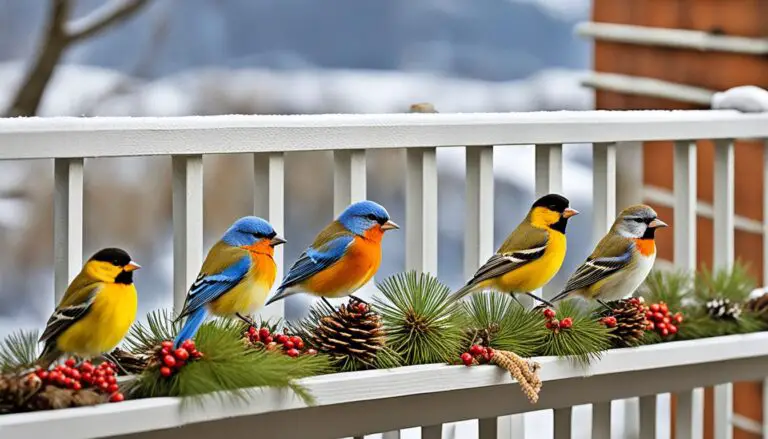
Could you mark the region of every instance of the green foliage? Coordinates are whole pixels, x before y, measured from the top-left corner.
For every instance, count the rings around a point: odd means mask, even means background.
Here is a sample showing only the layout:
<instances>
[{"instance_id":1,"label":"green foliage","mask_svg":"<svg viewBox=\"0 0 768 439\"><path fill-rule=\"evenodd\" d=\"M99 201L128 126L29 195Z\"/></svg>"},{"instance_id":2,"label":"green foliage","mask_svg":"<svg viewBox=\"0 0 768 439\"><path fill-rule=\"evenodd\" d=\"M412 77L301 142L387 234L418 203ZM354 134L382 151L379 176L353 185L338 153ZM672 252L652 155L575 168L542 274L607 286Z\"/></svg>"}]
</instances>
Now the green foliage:
<instances>
[{"instance_id":1,"label":"green foliage","mask_svg":"<svg viewBox=\"0 0 768 439\"><path fill-rule=\"evenodd\" d=\"M490 292L474 294L464 303L469 320L469 325L471 332L465 342L465 348L481 339L483 344L493 348L513 352L522 357L530 357L534 355L543 343L549 331L544 327L544 321L539 311L527 311L508 295Z\"/></svg>"},{"instance_id":2,"label":"green foliage","mask_svg":"<svg viewBox=\"0 0 768 439\"><path fill-rule=\"evenodd\" d=\"M756 286L755 280L749 275L747 266L738 262L733 265L731 270L720 269L722 270L711 271L704 266L695 278L694 296L698 302L702 304L709 300L722 298L731 300L732 302L741 303L747 301L751 292Z\"/></svg>"},{"instance_id":3,"label":"green foliage","mask_svg":"<svg viewBox=\"0 0 768 439\"><path fill-rule=\"evenodd\" d=\"M427 273L416 274L415 270L393 276L376 285L386 300L375 298L375 304L381 315L387 337L387 344L401 356L404 364L409 365L449 362L457 356L461 349L463 330L466 321L461 303L448 301L450 289L433 276Z\"/></svg>"},{"instance_id":4,"label":"green foliage","mask_svg":"<svg viewBox=\"0 0 768 439\"><path fill-rule=\"evenodd\" d=\"M248 393L247 389L255 387L267 387L290 388L300 397L311 404L312 399L305 389L293 381L299 378L324 373L329 370L328 359L322 355L291 358L278 352L248 349L242 339L242 323L234 320L217 320L203 324L195 337L197 349L205 355L201 359L190 362L169 379L160 376L158 364L152 364L127 387L126 393L133 397L150 397L169 396L192 397L219 391L232 391L235 396L244 399ZM168 319L162 321L162 316L168 317L170 313L155 313L148 319L149 325L134 330L132 345L141 349L151 340L167 340L172 333L172 322ZM140 339L135 333L141 334Z\"/></svg>"},{"instance_id":5,"label":"green foliage","mask_svg":"<svg viewBox=\"0 0 768 439\"><path fill-rule=\"evenodd\" d=\"M26 331L20 330L10 334L0 343L0 373L8 373L25 369L34 366L38 356L38 343L39 335L38 331Z\"/></svg>"},{"instance_id":6,"label":"green foliage","mask_svg":"<svg viewBox=\"0 0 768 439\"><path fill-rule=\"evenodd\" d=\"M738 319L713 319L704 311L700 309L691 315L688 315L685 321L680 325L678 334L674 338L680 340L688 340L720 336L738 334L757 332L766 329L766 325L757 316L752 313L742 313Z\"/></svg>"},{"instance_id":7,"label":"green foliage","mask_svg":"<svg viewBox=\"0 0 768 439\"><path fill-rule=\"evenodd\" d=\"M665 302L670 309L681 310L684 304L692 296L693 279L690 273L682 270L668 271L652 270L639 290L641 296L645 299L648 304Z\"/></svg>"},{"instance_id":8,"label":"green foliage","mask_svg":"<svg viewBox=\"0 0 768 439\"><path fill-rule=\"evenodd\" d=\"M585 365L600 358L602 352L610 348L612 343L610 332L593 314L579 306L575 299L561 301L556 310L556 318L560 321L569 316L573 321L572 327L568 329L552 330L547 330L547 334L539 352L540 355L548 356L569 357L577 362ZM546 325L545 320L541 315L540 320L542 326Z\"/></svg>"}]
</instances>

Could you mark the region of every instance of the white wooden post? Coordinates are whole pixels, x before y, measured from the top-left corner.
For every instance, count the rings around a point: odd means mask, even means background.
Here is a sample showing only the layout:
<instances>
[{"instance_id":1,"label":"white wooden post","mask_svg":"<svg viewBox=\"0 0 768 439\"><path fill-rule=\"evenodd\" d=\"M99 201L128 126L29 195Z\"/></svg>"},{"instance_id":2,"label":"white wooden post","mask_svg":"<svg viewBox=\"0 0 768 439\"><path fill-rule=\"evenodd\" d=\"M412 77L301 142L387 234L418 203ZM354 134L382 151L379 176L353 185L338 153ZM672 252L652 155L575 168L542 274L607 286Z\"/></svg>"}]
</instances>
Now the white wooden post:
<instances>
[{"instance_id":1,"label":"white wooden post","mask_svg":"<svg viewBox=\"0 0 768 439\"><path fill-rule=\"evenodd\" d=\"M202 261L203 253L203 168L202 155L189 155L172 157L173 175L172 184L174 240L174 309L177 313L183 306L187 291L198 275Z\"/></svg>"},{"instance_id":2,"label":"white wooden post","mask_svg":"<svg viewBox=\"0 0 768 439\"><path fill-rule=\"evenodd\" d=\"M55 187L54 200L54 294L55 304L59 303L65 292L69 283L81 270L83 262L83 181L84 159L80 158L54 159L54 183Z\"/></svg>"},{"instance_id":3,"label":"white wooden post","mask_svg":"<svg viewBox=\"0 0 768 439\"><path fill-rule=\"evenodd\" d=\"M286 236L285 226L284 197L284 153L280 152L254 154L254 191L255 195L254 206L254 215L261 217L269 221L277 233L282 236ZM262 319L267 319L283 318L285 301L278 301L262 309L259 313ZM273 258L277 266L276 280L273 289L278 287L284 275L284 246L276 246Z\"/></svg>"},{"instance_id":4,"label":"white wooden post","mask_svg":"<svg viewBox=\"0 0 768 439\"><path fill-rule=\"evenodd\" d=\"M733 266L735 250L734 240L735 186L734 176L735 170L735 154L733 141L728 139L715 141L714 198L714 269L729 269ZM715 386L714 391L714 439L731 439L733 435L733 429L731 423L733 404L733 390L731 382Z\"/></svg>"},{"instance_id":5,"label":"white wooden post","mask_svg":"<svg viewBox=\"0 0 768 439\"><path fill-rule=\"evenodd\" d=\"M694 272L696 268L697 230L697 146L695 141L677 141L674 147L674 194L675 200L673 225L675 229L674 236L674 262L678 268ZM677 439L700 439L703 434L703 388L698 388L677 393L675 429Z\"/></svg>"},{"instance_id":6,"label":"white wooden post","mask_svg":"<svg viewBox=\"0 0 768 439\"><path fill-rule=\"evenodd\" d=\"M593 201L594 205L593 232L592 241L597 242L608 231L614 220L616 213L616 144L610 143L597 143L593 145Z\"/></svg>"},{"instance_id":7,"label":"white wooden post","mask_svg":"<svg viewBox=\"0 0 768 439\"><path fill-rule=\"evenodd\" d=\"M478 268L493 254L494 211L493 146L466 147L466 191L464 250L464 279L470 279ZM509 417L479 419L479 439L496 439L499 435L498 423L509 423Z\"/></svg>"},{"instance_id":8,"label":"white wooden post","mask_svg":"<svg viewBox=\"0 0 768 439\"><path fill-rule=\"evenodd\" d=\"M409 148L406 152L406 224L405 229L407 246L406 253L406 268L437 275L437 181L436 148Z\"/></svg>"},{"instance_id":9,"label":"white wooden post","mask_svg":"<svg viewBox=\"0 0 768 439\"><path fill-rule=\"evenodd\" d=\"M365 150L336 150L334 153L334 215L340 214L349 204L366 199L366 155Z\"/></svg>"},{"instance_id":10,"label":"white wooden post","mask_svg":"<svg viewBox=\"0 0 768 439\"><path fill-rule=\"evenodd\" d=\"M610 143L595 143L593 147L593 208L594 212L592 241L597 242L608 230L612 224L616 213L616 151L617 145ZM592 439L610 439L611 417L611 401L592 404Z\"/></svg>"}]
</instances>

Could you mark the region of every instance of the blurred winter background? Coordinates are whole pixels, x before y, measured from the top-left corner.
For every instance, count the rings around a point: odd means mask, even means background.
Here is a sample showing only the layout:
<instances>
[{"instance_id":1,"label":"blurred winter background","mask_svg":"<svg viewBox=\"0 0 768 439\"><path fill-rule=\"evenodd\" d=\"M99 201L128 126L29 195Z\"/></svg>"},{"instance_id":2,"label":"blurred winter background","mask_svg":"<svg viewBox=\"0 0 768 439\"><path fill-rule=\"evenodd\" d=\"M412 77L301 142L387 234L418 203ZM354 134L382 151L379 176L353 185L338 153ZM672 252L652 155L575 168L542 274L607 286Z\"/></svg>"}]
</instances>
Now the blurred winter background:
<instances>
[{"instance_id":1,"label":"blurred winter background","mask_svg":"<svg viewBox=\"0 0 768 439\"><path fill-rule=\"evenodd\" d=\"M362 113L404 112L415 102L432 102L440 112L491 112L592 109L593 95L578 82L590 65L588 43L573 36L574 24L589 18L590 0L105 0L0 0L0 114L52 116L173 116L227 114ZM137 276L141 315L156 307L171 307L172 247L170 158L86 159L84 257L105 246L123 246L144 267ZM0 337L17 328L41 328L52 309L53 166L50 160L0 163ZM332 215L332 155L325 152L286 155L286 263L291 263ZM205 156L205 245L211 245L235 218L253 212L253 162L250 155ZM464 168L463 147L439 150L439 276L453 288L462 283ZM495 239L497 246L524 215L533 200L533 147L495 147ZM552 284L555 289L591 249L591 153L588 145L568 145L564 151L564 193L582 213L569 228L569 251L564 269ZM368 152L368 197L387 206L395 222L404 222L404 152L396 150ZM380 278L404 269L404 232L387 235ZM310 299L296 296L286 304L289 319L302 315ZM83 36L64 45L49 23L59 21L61 33ZM57 66L46 82L46 63ZM534 437L547 437L552 433L536 430ZM540 427L551 431L551 423L541 421ZM458 423L457 437L467 437Z\"/></svg>"}]
</instances>

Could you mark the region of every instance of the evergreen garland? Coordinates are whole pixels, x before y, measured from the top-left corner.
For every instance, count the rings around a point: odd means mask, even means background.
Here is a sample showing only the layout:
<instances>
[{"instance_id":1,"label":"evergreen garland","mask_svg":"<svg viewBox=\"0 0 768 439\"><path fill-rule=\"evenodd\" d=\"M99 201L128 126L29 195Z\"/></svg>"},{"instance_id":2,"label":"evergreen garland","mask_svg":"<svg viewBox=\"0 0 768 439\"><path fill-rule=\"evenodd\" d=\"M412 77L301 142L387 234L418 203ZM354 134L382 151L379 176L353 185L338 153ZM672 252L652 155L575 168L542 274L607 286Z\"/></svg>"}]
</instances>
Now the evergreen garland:
<instances>
[{"instance_id":1,"label":"evergreen garland","mask_svg":"<svg viewBox=\"0 0 768 439\"><path fill-rule=\"evenodd\" d=\"M593 361L599 359L602 353L610 348L612 343L612 336L609 329L601 323L598 318L578 305L576 298L560 302L556 310L556 315L548 321L550 328L538 352L539 355L548 356L568 357L583 365L587 365ZM539 317L542 327L545 323L546 316L543 314Z\"/></svg>"},{"instance_id":2,"label":"evergreen garland","mask_svg":"<svg viewBox=\"0 0 768 439\"><path fill-rule=\"evenodd\" d=\"M20 330L10 334L0 343L0 373L10 373L19 371L33 367L38 358L38 343L39 335L38 331L26 331Z\"/></svg>"},{"instance_id":3,"label":"evergreen garland","mask_svg":"<svg viewBox=\"0 0 768 439\"><path fill-rule=\"evenodd\" d=\"M388 345L402 357L403 364L409 365L439 363L451 361L461 349L464 325L466 320L460 303L449 301L450 289L429 273L416 274L415 270L393 276L376 285L386 300L375 298L375 304L382 317Z\"/></svg>"}]
</instances>

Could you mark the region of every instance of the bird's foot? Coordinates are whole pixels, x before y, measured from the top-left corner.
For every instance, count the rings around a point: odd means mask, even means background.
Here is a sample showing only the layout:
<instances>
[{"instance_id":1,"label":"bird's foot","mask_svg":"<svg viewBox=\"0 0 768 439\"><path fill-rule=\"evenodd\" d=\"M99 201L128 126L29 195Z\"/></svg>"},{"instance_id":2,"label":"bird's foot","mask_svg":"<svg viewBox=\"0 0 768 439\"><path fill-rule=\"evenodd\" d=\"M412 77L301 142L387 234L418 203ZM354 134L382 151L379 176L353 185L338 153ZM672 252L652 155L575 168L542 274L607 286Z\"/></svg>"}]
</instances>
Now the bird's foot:
<instances>
[{"instance_id":1,"label":"bird's foot","mask_svg":"<svg viewBox=\"0 0 768 439\"><path fill-rule=\"evenodd\" d=\"M240 313L236 313L236 317L237 317L243 321L250 326L255 327L256 327L255 323L251 318L244 316Z\"/></svg>"}]
</instances>

